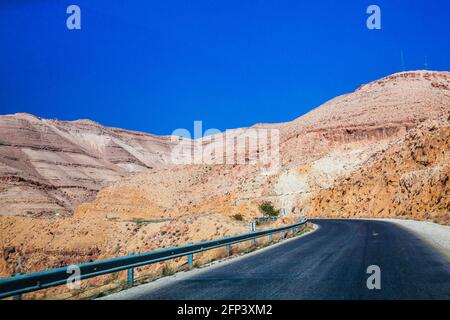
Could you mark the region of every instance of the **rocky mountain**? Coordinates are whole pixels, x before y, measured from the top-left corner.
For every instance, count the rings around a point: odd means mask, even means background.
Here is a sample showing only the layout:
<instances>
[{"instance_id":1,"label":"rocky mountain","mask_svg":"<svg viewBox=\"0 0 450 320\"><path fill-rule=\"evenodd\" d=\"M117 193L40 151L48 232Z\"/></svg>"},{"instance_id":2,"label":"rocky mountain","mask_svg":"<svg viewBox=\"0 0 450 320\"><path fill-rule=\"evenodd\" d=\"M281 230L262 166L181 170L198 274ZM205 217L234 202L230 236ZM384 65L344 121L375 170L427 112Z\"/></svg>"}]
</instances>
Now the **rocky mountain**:
<instances>
[{"instance_id":1,"label":"rocky mountain","mask_svg":"<svg viewBox=\"0 0 450 320\"><path fill-rule=\"evenodd\" d=\"M101 214L112 213L120 215L149 216L183 215L190 213L216 213L228 215L240 213L250 217L258 214L257 205L264 200L270 200L280 208L298 214L316 214L307 205L317 191L330 187L340 178L358 170L365 165L369 159L386 148L393 142L403 138L412 129L423 123L447 118L450 111L450 73L419 71L396 74L363 86L353 93L337 97L294 121L280 124L261 124L252 128L279 129L280 168L272 175L262 175L260 166L247 164L178 166L147 171L130 179L122 180L101 191L94 202L84 204L77 208L77 214ZM233 131L233 136L246 135L251 128Z\"/></svg>"},{"instance_id":2,"label":"rocky mountain","mask_svg":"<svg viewBox=\"0 0 450 320\"><path fill-rule=\"evenodd\" d=\"M90 120L67 121L47 120L28 114L0 115L0 193L1 215L62 216L72 214L75 207L83 202L92 200L100 189L124 177L166 164L170 156L171 144L169 137L162 137L126 130L105 127Z\"/></svg>"},{"instance_id":3,"label":"rocky mountain","mask_svg":"<svg viewBox=\"0 0 450 320\"><path fill-rule=\"evenodd\" d=\"M280 168L273 176L260 176L261 166L249 166L235 161L232 165L194 166L174 165L172 155L175 144L170 138L106 127L88 120L68 121L48 120L25 114L0 116L0 178L3 183L0 189L1 214L43 216L71 215L79 204L94 200L97 192L115 181L120 182L104 190L92 205L83 205L78 211L147 213L158 214L185 212L202 207L210 209L218 203L229 212L241 211L242 204L254 212L254 204L262 198L268 198L289 211L303 209L298 199L308 198L316 190L327 186L339 176L355 170L373 154L392 141L405 135L408 130L427 120L445 118L449 108L449 72L416 71L396 74L362 86L353 93L337 97L294 121L280 124L260 124L250 128L232 130L204 138L203 147L215 150L225 134L229 140L247 136L250 130L266 129L279 130ZM139 172L144 172L134 180L124 179ZM192 140L188 140L187 147L191 155ZM299 205L294 209L294 201Z\"/></svg>"},{"instance_id":4,"label":"rocky mountain","mask_svg":"<svg viewBox=\"0 0 450 320\"><path fill-rule=\"evenodd\" d=\"M302 215L343 217L392 216L419 218L449 223L449 159L450 72L415 71L395 74L362 86L354 92L336 98L290 122L275 124L259 124L252 127L227 131L195 141L183 139L182 147L189 152L173 156L181 141L174 142L169 138L105 127L89 121L66 122L40 119L29 115L0 116L0 178L3 182L0 188L0 206L8 216L0 216L0 275L11 275L19 271L28 272L75 263L145 251L245 232L251 219L260 215L258 205L263 201L271 201L276 208L283 209L289 214L276 224L292 223ZM268 175L266 162L251 162L255 154L259 160L265 151L262 145L254 145L254 154L246 150L249 142L239 149L236 140L243 141L260 129L276 133L275 146L279 151L278 164ZM193 153L200 144L213 161L223 156L219 151L231 148L231 153L225 156L243 161L179 164L173 162ZM54 218L59 211L70 216L59 219ZM16 269L19 256L22 262L22 270ZM16 214L25 215L28 210L31 216L12 216Z\"/></svg>"}]
</instances>

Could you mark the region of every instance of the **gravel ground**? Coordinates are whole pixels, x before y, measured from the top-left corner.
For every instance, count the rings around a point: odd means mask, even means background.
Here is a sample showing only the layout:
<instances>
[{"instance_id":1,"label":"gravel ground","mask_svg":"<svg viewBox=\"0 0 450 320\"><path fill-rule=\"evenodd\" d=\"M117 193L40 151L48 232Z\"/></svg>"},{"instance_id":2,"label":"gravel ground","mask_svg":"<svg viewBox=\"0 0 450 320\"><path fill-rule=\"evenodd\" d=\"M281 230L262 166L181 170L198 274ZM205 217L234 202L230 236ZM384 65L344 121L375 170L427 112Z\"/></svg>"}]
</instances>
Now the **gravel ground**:
<instances>
[{"instance_id":1,"label":"gravel ground","mask_svg":"<svg viewBox=\"0 0 450 320\"><path fill-rule=\"evenodd\" d=\"M450 258L450 226L445 226L430 222L410 220L392 219L379 219L382 220L392 222L402 226L416 233L442 251L446 253L447 257Z\"/></svg>"}]
</instances>

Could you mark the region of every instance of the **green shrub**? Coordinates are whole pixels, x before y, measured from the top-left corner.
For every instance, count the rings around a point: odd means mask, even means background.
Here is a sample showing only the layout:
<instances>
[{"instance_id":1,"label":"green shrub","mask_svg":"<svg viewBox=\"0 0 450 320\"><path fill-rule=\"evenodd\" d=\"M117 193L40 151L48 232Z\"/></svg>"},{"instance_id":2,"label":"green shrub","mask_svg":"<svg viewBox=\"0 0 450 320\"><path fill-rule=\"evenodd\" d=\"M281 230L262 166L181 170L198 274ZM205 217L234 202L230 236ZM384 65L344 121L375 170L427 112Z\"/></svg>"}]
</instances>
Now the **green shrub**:
<instances>
[{"instance_id":1,"label":"green shrub","mask_svg":"<svg viewBox=\"0 0 450 320\"><path fill-rule=\"evenodd\" d=\"M174 270L167 266L164 266L162 271L162 275L165 276L170 276L174 274L175 272Z\"/></svg>"},{"instance_id":2,"label":"green shrub","mask_svg":"<svg viewBox=\"0 0 450 320\"><path fill-rule=\"evenodd\" d=\"M261 213L270 217L275 217L279 216L280 210L276 210L273 205L270 201L265 201L259 205L259 209Z\"/></svg>"}]
</instances>

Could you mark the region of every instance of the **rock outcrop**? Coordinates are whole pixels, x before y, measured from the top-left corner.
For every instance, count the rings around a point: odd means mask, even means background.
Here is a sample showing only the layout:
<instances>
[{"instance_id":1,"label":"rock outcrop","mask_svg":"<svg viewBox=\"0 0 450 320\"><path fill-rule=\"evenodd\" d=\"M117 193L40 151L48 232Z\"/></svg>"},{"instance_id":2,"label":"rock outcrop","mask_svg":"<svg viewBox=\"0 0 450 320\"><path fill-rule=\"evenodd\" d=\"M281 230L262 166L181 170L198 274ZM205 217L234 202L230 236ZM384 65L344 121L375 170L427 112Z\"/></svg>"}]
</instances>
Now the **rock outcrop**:
<instances>
[{"instance_id":1,"label":"rock outcrop","mask_svg":"<svg viewBox=\"0 0 450 320\"><path fill-rule=\"evenodd\" d=\"M321 190L313 197L311 212L314 216L333 217L402 217L420 220L429 220L444 224L450 224L450 123L433 123L421 126L408 132L405 138L391 145L385 150L374 156L358 170L350 175L335 182L331 188Z\"/></svg>"}]
</instances>

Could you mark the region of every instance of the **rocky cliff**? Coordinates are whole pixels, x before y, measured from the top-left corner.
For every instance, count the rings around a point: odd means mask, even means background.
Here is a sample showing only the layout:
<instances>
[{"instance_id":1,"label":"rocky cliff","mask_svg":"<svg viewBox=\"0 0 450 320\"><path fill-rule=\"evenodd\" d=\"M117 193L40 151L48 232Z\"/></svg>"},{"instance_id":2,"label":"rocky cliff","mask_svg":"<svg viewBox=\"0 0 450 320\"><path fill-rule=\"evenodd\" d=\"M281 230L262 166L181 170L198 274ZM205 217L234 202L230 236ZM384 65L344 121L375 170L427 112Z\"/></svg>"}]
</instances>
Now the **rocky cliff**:
<instances>
[{"instance_id":1,"label":"rocky cliff","mask_svg":"<svg viewBox=\"0 0 450 320\"><path fill-rule=\"evenodd\" d=\"M335 182L331 188L320 190L312 200L311 215L326 217L398 217L411 218L419 220L429 220L444 224L450 224L450 123L444 120L442 123L434 122L423 125L408 132L405 138L392 144L385 150L375 155L357 171Z\"/></svg>"}]
</instances>

